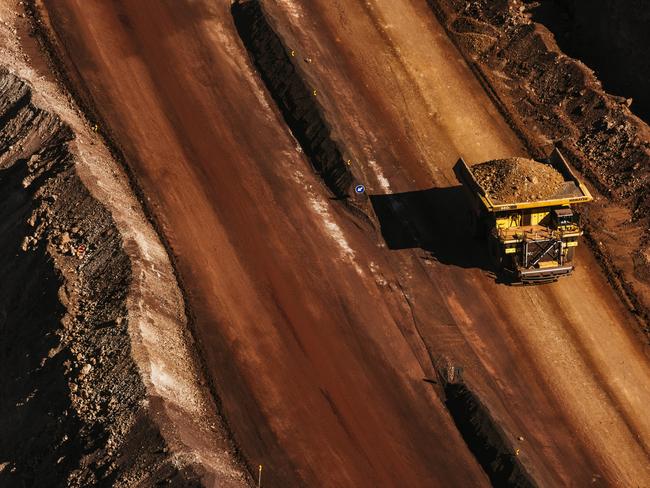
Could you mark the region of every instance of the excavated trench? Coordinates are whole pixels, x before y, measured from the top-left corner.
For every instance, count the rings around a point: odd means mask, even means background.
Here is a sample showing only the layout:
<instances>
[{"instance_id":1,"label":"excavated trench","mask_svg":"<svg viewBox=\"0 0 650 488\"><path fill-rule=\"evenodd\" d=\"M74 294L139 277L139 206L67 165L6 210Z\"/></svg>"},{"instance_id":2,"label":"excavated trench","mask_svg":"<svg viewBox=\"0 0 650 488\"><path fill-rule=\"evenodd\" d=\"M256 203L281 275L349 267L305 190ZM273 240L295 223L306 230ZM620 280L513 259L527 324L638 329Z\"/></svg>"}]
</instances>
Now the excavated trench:
<instances>
[{"instance_id":1,"label":"excavated trench","mask_svg":"<svg viewBox=\"0 0 650 488\"><path fill-rule=\"evenodd\" d=\"M122 240L107 209L94 199L76 174L74 159L68 148L73 132L56 116L33 105L31 89L24 81L0 68L0 274L0 402L0 486L125 486L146 478L148 486L160 481L194 483L198 478L191 472L177 469L167 456L164 439L145 411L145 389L131 355L126 300L131 278L131 264L122 247Z\"/></svg>"},{"instance_id":2,"label":"excavated trench","mask_svg":"<svg viewBox=\"0 0 650 488\"><path fill-rule=\"evenodd\" d=\"M314 92L308 88L300 71L291 61L291 56L272 27L259 1L255 0L242 0L232 4L232 13L237 30L268 90L294 136L303 149L315 171L322 179L336 198L347 200L350 195L350 190L354 178L343 158L339 148L332 138L331 131Z\"/></svg>"},{"instance_id":3,"label":"excavated trench","mask_svg":"<svg viewBox=\"0 0 650 488\"><path fill-rule=\"evenodd\" d=\"M526 471L503 431L492 417L489 411L476 395L464 383L447 383L444 388L446 399L445 404L451 415L457 428L471 451L488 476L493 486L502 487L533 488L537 486L532 477Z\"/></svg>"}]
</instances>

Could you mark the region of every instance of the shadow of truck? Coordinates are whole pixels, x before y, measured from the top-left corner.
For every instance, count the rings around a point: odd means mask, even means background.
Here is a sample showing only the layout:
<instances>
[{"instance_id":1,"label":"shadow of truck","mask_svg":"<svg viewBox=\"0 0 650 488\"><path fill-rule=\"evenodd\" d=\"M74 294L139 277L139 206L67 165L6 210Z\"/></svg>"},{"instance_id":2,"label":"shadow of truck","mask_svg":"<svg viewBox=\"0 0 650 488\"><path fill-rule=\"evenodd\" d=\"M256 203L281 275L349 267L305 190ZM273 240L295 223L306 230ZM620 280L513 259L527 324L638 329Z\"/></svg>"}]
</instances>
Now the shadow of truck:
<instances>
[{"instance_id":1,"label":"shadow of truck","mask_svg":"<svg viewBox=\"0 0 650 488\"><path fill-rule=\"evenodd\" d=\"M394 250L419 248L430 253L439 263L466 268L476 268L488 271L494 271L484 241L474 238L467 223L470 210L465 191L460 185L455 187L435 188L394 194L370 195L371 204L379 222L382 235L388 248Z\"/></svg>"}]
</instances>

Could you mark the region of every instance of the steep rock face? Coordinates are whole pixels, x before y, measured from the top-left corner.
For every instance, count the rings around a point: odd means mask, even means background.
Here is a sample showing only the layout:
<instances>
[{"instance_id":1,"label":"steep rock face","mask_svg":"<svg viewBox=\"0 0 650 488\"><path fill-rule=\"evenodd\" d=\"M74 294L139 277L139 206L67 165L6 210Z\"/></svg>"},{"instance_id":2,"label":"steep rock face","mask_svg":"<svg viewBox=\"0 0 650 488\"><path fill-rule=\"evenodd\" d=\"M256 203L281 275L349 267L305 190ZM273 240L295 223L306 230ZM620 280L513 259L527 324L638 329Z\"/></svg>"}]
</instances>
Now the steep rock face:
<instances>
[{"instance_id":1,"label":"steep rock face","mask_svg":"<svg viewBox=\"0 0 650 488\"><path fill-rule=\"evenodd\" d=\"M147 413L145 389L131 355L126 302L131 276L131 266L110 213L92 197L75 172L74 159L67 147L74 134L58 117L34 106L29 85L3 69L0 73L0 275L0 447L0 486L54 486L125 485L141 479L150 484L167 479L190 484L197 477L189 472L180 473L166 454L165 442Z\"/></svg>"}]
</instances>

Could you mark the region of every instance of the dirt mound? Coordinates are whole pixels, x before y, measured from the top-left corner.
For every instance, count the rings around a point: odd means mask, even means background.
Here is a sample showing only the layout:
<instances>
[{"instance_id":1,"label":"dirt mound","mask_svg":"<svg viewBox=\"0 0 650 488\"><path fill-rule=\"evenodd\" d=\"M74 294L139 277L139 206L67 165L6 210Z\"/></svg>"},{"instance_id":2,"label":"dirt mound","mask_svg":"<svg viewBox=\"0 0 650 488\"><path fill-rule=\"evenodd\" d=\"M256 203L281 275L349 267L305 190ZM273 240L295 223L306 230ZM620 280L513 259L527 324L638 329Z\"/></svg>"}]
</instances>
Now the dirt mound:
<instances>
[{"instance_id":1,"label":"dirt mound","mask_svg":"<svg viewBox=\"0 0 650 488\"><path fill-rule=\"evenodd\" d=\"M146 392L132 360L127 329L126 297L132 271L109 212L90 195L74 171L74 162L67 145L74 135L57 117L32 105L31 91L23 81L4 71L0 71L0 151L0 226L0 268L3 278L0 288L0 356L4 359L0 384L0 486L30 486L36 483L51 486L88 486L103 480L110 483L142 477L142 467L149 465L155 479L177 479L178 471L165 461L165 443L141 407Z\"/></svg>"},{"instance_id":2,"label":"dirt mound","mask_svg":"<svg viewBox=\"0 0 650 488\"><path fill-rule=\"evenodd\" d=\"M495 202L502 203L510 203L541 200L552 198L560 190L565 178L551 166L529 159L516 157L490 161L476 165L471 168L475 178Z\"/></svg>"},{"instance_id":3,"label":"dirt mound","mask_svg":"<svg viewBox=\"0 0 650 488\"><path fill-rule=\"evenodd\" d=\"M38 107L32 102L32 91L26 82L0 67L0 274L0 355L3 364L0 385L0 486L153 486L163 482L179 486L198 486L203 475L195 464L177 459L155 418L163 416L162 398L150 399L140 365L135 359L131 322L136 322L129 309L135 265L124 250L124 241L109 210L93 197L77 173L77 157L69 150L74 131L57 116Z\"/></svg>"}]
</instances>

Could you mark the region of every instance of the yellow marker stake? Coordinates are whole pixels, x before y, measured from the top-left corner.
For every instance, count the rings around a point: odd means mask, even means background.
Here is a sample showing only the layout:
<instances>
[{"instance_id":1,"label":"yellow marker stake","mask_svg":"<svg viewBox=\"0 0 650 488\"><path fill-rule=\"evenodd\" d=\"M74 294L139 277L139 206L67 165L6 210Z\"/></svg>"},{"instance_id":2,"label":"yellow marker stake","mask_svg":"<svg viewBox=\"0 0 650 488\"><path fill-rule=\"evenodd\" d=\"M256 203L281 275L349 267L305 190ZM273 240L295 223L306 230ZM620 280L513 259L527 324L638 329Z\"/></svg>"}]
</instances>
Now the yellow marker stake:
<instances>
[{"instance_id":1,"label":"yellow marker stake","mask_svg":"<svg viewBox=\"0 0 650 488\"><path fill-rule=\"evenodd\" d=\"M263 468L261 464L260 464L258 468L258 488L262 487L261 486L261 482L262 470Z\"/></svg>"},{"instance_id":2,"label":"yellow marker stake","mask_svg":"<svg viewBox=\"0 0 650 488\"><path fill-rule=\"evenodd\" d=\"M294 57L295 55L295 51L293 50L291 50L291 56Z\"/></svg>"},{"instance_id":3,"label":"yellow marker stake","mask_svg":"<svg viewBox=\"0 0 650 488\"><path fill-rule=\"evenodd\" d=\"M313 90L313 95L316 96L317 94L317 90Z\"/></svg>"}]
</instances>

